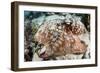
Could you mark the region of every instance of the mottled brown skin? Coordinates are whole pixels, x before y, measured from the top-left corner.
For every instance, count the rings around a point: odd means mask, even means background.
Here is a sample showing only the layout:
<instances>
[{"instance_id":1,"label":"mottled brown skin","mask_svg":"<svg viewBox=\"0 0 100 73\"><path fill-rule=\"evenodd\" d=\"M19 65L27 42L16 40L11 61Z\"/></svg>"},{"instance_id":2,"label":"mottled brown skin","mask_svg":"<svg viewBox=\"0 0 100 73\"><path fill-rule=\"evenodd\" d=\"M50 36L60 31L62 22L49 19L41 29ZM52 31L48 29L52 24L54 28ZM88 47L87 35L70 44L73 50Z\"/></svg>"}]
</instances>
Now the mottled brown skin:
<instances>
[{"instance_id":1,"label":"mottled brown skin","mask_svg":"<svg viewBox=\"0 0 100 73\"><path fill-rule=\"evenodd\" d=\"M40 31L39 33L38 31L38 36L35 36L37 42L38 41L40 43L44 44L44 47L46 44L46 48L45 52L43 52L42 56L39 57L46 58L52 56L56 57L59 56L65 56L67 54L84 54L85 53L87 49L86 50L87 46L83 41L81 41L77 35L83 34L81 33L85 30L77 29L81 26L77 26L73 27L70 25L68 25L64 23L64 25L63 23L64 28L65 29L61 30L60 35L57 41L56 42L52 42L51 35L52 37L52 33L48 32L48 34L44 34L46 33ZM47 31L49 30L44 30Z\"/></svg>"},{"instance_id":2,"label":"mottled brown skin","mask_svg":"<svg viewBox=\"0 0 100 73\"><path fill-rule=\"evenodd\" d=\"M67 36L65 37L70 38L69 40L65 38L63 38L64 35L60 37L62 40L58 39L60 40L58 41L55 43L53 43L53 47L54 45L55 47L51 50L54 50L54 54L55 56L59 56L69 54L81 54L86 52L86 47L87 47L84 42L81 42L80 40L77 36L73 35ZM57 42L58 46L56 46L55 45ZM73 36L75 37L73 38L72 36ZM59 43L60 42L62 43Z\"/></svg>"}]
</instances>

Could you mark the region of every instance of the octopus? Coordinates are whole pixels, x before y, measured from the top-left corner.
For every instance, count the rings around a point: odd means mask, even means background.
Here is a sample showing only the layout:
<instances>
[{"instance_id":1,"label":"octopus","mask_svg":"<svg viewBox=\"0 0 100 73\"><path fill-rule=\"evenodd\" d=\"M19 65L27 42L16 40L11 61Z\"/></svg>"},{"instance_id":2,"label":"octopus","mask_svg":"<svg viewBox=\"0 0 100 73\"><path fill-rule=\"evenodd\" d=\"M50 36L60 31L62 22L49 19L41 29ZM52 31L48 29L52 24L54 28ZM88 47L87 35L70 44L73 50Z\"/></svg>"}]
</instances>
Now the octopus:
<instances>
[{"instance_id":1,"label":"octopus","mask_svg":"<svg viewBox=\"0 0 100 73\"><path fill-rule=\"evenodd\" d=\"M56 57L65 57L65 58L63 59L68 59L69 59L68 55L81 55L85 54L88 49L87 46L88 48L88 44L85 42L87 41L81 40L79 36L86 33L87 31L83 23L77 18L73 18L74 16L73 17L70 15L66 15L66 17L63 21L63 19L59 19L58 18L58 23L56 18L55 20L51 21L53 20L46 21L42 24L37 32L34 37L36 39L34 40L40 43L38 44L43 44L44 46L38 51L38 55L39 57L44 59L45 60L51 59L50 58L55 60L56 59L58 58ZM54 22L53 24L53 21L55 21ZM66 57L66 55L67 57L67 58Z\"/></svg>"}]
</instances>

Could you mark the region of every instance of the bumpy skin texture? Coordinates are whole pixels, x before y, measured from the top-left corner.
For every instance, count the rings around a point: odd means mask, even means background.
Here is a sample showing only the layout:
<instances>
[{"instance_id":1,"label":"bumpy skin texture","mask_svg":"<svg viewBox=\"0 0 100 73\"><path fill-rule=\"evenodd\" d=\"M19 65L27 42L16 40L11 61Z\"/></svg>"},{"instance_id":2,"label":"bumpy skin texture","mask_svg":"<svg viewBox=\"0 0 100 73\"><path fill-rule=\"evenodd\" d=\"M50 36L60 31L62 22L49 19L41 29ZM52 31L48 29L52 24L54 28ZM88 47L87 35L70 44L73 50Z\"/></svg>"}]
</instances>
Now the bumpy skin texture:
<instances>
[{"instance_id":1,"label":"bumpy skin texture","mask_svg":"<svg viewBox=\"0 0 100 73\"><path fill-rule=\"evenodd\" d=\"M60 56L64 56L68 54L84 54L87 50L87 44L78 37L79 35L84 34L86 30L85 27L78 18L74 19L76 18L72 18L69 16L68 18L67 16L65 20L58 20L58 22L54 20L54 24L53 21L48 21L44 22L35 35L35 37L34 37L36 41L40 42L39 43L44 45L44 46L39 52L39 56L43 58L46 58L52 56L56 57Z\"/></svg>"}]
</instances>

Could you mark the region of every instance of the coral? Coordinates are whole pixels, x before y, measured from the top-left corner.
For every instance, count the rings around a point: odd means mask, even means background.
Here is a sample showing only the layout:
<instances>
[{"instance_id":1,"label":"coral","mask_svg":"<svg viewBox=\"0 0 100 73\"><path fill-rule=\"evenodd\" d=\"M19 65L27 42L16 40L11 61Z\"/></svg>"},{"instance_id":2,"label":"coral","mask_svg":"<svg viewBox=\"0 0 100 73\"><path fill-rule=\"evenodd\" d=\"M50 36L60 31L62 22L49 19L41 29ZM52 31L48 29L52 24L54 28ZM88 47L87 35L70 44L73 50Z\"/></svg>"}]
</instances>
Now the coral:
<instances>
[{"instance_id":1,"label":"coral","mask_svg":"<svg viewBox=\"0 0 100 73\"><path fill-rule=\"evenodd\" d=\"M90 15L88 14L73 13L59 12L47 12L29 11L25 11L24 18L24 51L24 57L25 61L33 61L50 60L55 60L72 59L86 59L90 58L91 55L90 50L90 23L89 18L90 20Z\"/></svg>"}]
</instances>

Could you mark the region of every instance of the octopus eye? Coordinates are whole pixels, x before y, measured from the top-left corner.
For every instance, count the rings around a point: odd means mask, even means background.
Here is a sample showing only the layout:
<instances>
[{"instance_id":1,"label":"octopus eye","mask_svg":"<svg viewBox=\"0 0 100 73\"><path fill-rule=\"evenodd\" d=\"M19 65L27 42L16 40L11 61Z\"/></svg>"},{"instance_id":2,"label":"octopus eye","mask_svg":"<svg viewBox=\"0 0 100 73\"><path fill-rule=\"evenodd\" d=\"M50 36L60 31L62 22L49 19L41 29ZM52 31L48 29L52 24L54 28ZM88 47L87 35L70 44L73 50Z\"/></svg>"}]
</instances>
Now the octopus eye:
<instances>
[{"instance_id":1,"label":"octopus eye","mask_svg":"<svg viewBox=\"0 0 100 73\"><path fill-rule=\"evenodd\" d=\"M81 40L81 43L85 44L85 42Z\"/></svg>"}]
</instances>

